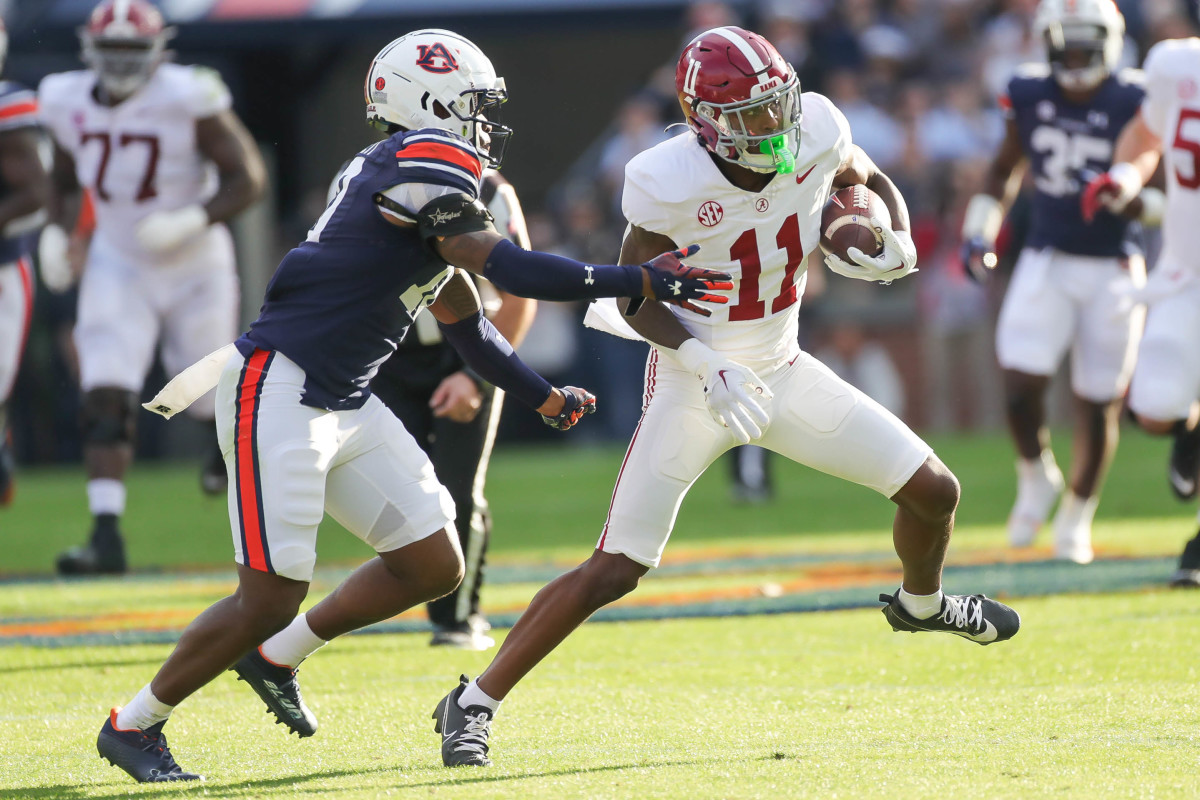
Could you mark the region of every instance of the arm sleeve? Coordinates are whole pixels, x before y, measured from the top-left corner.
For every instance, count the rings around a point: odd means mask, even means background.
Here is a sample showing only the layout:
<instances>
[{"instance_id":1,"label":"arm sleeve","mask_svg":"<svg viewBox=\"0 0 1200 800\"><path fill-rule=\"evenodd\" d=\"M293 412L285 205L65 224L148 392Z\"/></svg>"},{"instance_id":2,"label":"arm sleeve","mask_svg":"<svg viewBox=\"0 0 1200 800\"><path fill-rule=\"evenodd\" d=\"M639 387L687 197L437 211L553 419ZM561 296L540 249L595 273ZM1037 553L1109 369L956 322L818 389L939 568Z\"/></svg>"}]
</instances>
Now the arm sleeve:
<instances>
[{"instance_id":1,"label":"arm sleeve","mask_svg":"<svg viewBox=\"0 0 1200 800\"><path fill-rule=\"evenodd\" d=\"M516 354L511 345L481 312L476 315L452 324L439 324L445 338L463 358L469 368L479 377L503 390L535 410L548 400L553 387L543 378L526 365Z\"/></svg>"},{"instance_id":2,"label":"arm sleeve","mask_svg":"<svg viewBox=\"0 0 1200 800\"><path fill-rule=\"evenodd\" d=\"M586 265L568 258L535 251L525 251L506 239L495 245L485 262L483 276L502 290L518 296L541 300L563 301L593 299L603 297L642 297L643 269L638 265Z\"/></svg>"}]
</instances>

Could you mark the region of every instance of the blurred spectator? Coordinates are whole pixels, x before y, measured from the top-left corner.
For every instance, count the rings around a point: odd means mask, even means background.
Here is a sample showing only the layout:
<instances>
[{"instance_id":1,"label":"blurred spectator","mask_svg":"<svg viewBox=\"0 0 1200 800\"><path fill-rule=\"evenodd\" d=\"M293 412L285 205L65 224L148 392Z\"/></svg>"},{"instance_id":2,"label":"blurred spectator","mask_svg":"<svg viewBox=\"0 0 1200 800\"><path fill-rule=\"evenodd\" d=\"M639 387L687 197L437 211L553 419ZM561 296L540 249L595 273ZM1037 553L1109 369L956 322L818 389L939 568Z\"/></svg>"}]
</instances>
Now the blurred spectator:
<instances>
[{"instance_id":1,"label":"blurred spectator","mask_svg":"<svg viewBox=\"0 0 1200 800\"><path fill-rule=\"evenodd\" d=\"M890 115L870 102L863 96L858 75L846 68L831 72L826 82L826 94L843 113L849 123L854 143L858 145L885 171L889 171L900 161L904 146L904 132L900 124Z\"/></svg>"},{"instance_id":2,"label":"blurred spectator","mask_svg":"<svg viewBox=\"0 0 1200 800\"><path fill-rule=\"evenodd\" d=\"M1024 63L1045 61L1045 50L1041 41L1032 33L1031 24L1038 0L1003 0L1004 11L985 26L979 47L984 54L983 80L992 97L997 97L1005 91L1009 80L1019 65Z\"/></svg>"},{"instance_id":3,"label":"blurred spectator","mask_svg":"<svg viewBox=\"0 0 1200 800\"><path fill-rule=\"evenodd\" d=\"M625 164L636 154L668 138L661 111L663 105L659 97L650 91L642 91L629 98L618 112L615 133L604 146L597 169L597 176L605 192L612 201L613 214L620 212L620 192L623 185Z\"/></svg>"}]
</instances>

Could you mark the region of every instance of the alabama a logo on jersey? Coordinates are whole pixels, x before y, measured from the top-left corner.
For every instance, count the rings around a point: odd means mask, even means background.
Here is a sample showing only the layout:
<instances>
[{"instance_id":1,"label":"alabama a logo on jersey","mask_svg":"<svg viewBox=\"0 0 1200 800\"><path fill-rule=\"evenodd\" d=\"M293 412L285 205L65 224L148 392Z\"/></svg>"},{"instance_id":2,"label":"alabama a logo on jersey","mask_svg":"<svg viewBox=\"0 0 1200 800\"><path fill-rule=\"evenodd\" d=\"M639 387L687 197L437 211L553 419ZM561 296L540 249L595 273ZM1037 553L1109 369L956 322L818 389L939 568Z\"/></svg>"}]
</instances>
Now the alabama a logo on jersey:
<instances>
[{"instance_id":1,"label":"alabama a logo on jersey","mask_svg":"<svg viewBox=\"0 0 1200 800\"><path fill-rule=\"evenodd\" d=\"M440 74L450 73L458 68L457 62L446 47L442 43L438 42L431 45L418 45L418 58L415 64L430 72Z\"/></svg>"}]
</instances>

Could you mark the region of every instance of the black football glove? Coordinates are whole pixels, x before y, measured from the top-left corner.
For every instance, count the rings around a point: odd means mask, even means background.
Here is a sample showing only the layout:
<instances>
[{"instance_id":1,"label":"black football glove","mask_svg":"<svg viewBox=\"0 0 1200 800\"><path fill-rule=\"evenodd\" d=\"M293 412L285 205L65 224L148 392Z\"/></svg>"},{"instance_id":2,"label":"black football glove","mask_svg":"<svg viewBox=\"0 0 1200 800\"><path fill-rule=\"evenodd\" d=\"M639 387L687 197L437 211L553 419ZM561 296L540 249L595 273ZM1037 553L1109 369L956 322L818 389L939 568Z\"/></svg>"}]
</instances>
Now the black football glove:
<instances>
[{"instance_id":1,"label":"black football glove","mask_svg":"<svg viewBox=\"0 0 1200 800\"><path fill-rule=\"evenodd\" d=\"M558 415L554 416L541 415L544 422L559 431L566 431L578 424L584 415L595 413L596 407L596 396L582 388L567 386L560 389L565 395L564 406Z\"/></svg>"},{"instance_id":2,"label":"black football glove","mask_svg":"<svg viewBox=\"0 0 1200 800\"><path fill-rule=\"evenodd\" d=\"M989 246L982 237L976 236L963 242L961 249L961 257L964 268L968 276L978 283L982 284L986 282L998 263L994 245Z\"/></svg>"},{"instance_id":3,"label":"black football glove","mask_svg":"<svg viewBox=\"0 0 1200 800\"><path fill-rule=\"evenodd\" d=\"M695 254L700 248L696 243L687 247L664 253L640 266L647 271L654 298L663 302L677 305L704 316L711 316L711 310L697 305L692 301L720 304L728 304L729 297L710 293L716 291L733 289L732 277L727 273L687 266L680 260Z\"/></svg>"}]
</instances>

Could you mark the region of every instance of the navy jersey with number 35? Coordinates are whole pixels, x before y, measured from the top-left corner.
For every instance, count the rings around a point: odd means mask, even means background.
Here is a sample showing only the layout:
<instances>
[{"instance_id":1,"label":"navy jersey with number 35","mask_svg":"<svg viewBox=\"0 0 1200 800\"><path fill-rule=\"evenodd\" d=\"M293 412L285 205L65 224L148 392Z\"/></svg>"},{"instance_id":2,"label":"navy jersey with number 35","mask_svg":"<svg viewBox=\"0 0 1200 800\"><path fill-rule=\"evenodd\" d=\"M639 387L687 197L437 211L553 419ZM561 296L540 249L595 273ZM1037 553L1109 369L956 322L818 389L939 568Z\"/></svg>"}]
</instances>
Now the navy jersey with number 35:
<instances>
[{"instance_id":1,"label":"navy jersey with number 35","mask_svg":"<svg viewBox=\"0 0 1200 800\"><path fill-rule=\"evenodd\" d=\"M1115 142L1125 124L1137 113L1144 95L1140 71L1124 69L1104 79L1087 105L1068 103L1046 65L1025 68L1012 79L1001 105L1008 117L1016 122L1024 151L1028 156L1036 190L1032 207L1032 218L1026 247L1051 248L1076 255L1117 257L1141 252L1141 226L1102 210L1091 225L1083 222L1079 196L1091 178L1111 167Z\"/></svg>"},{"instance_id":2,"label":"navy jersey with number 35","mask_svg":"<svg viewBox=\"0 0 1200 800\"><path fill-rule=\"evenodd\" d=\"M338 190L304 241L285 256L268 286L259 317L237 343L246 356L256 348L280 351L307 373L303 404L332 410L362 407L369 395L369 383L381 363L393 353L420 310L432 302L449 275L449 267L422 242L416 228L400 228L383 219L373 197L401 184L423 184L442 194L448 189L477 198L482 170L476 149L464 139L443 130L401 131L361 152L345 166L338 183Z\"/></svg>"}]
</instances>

